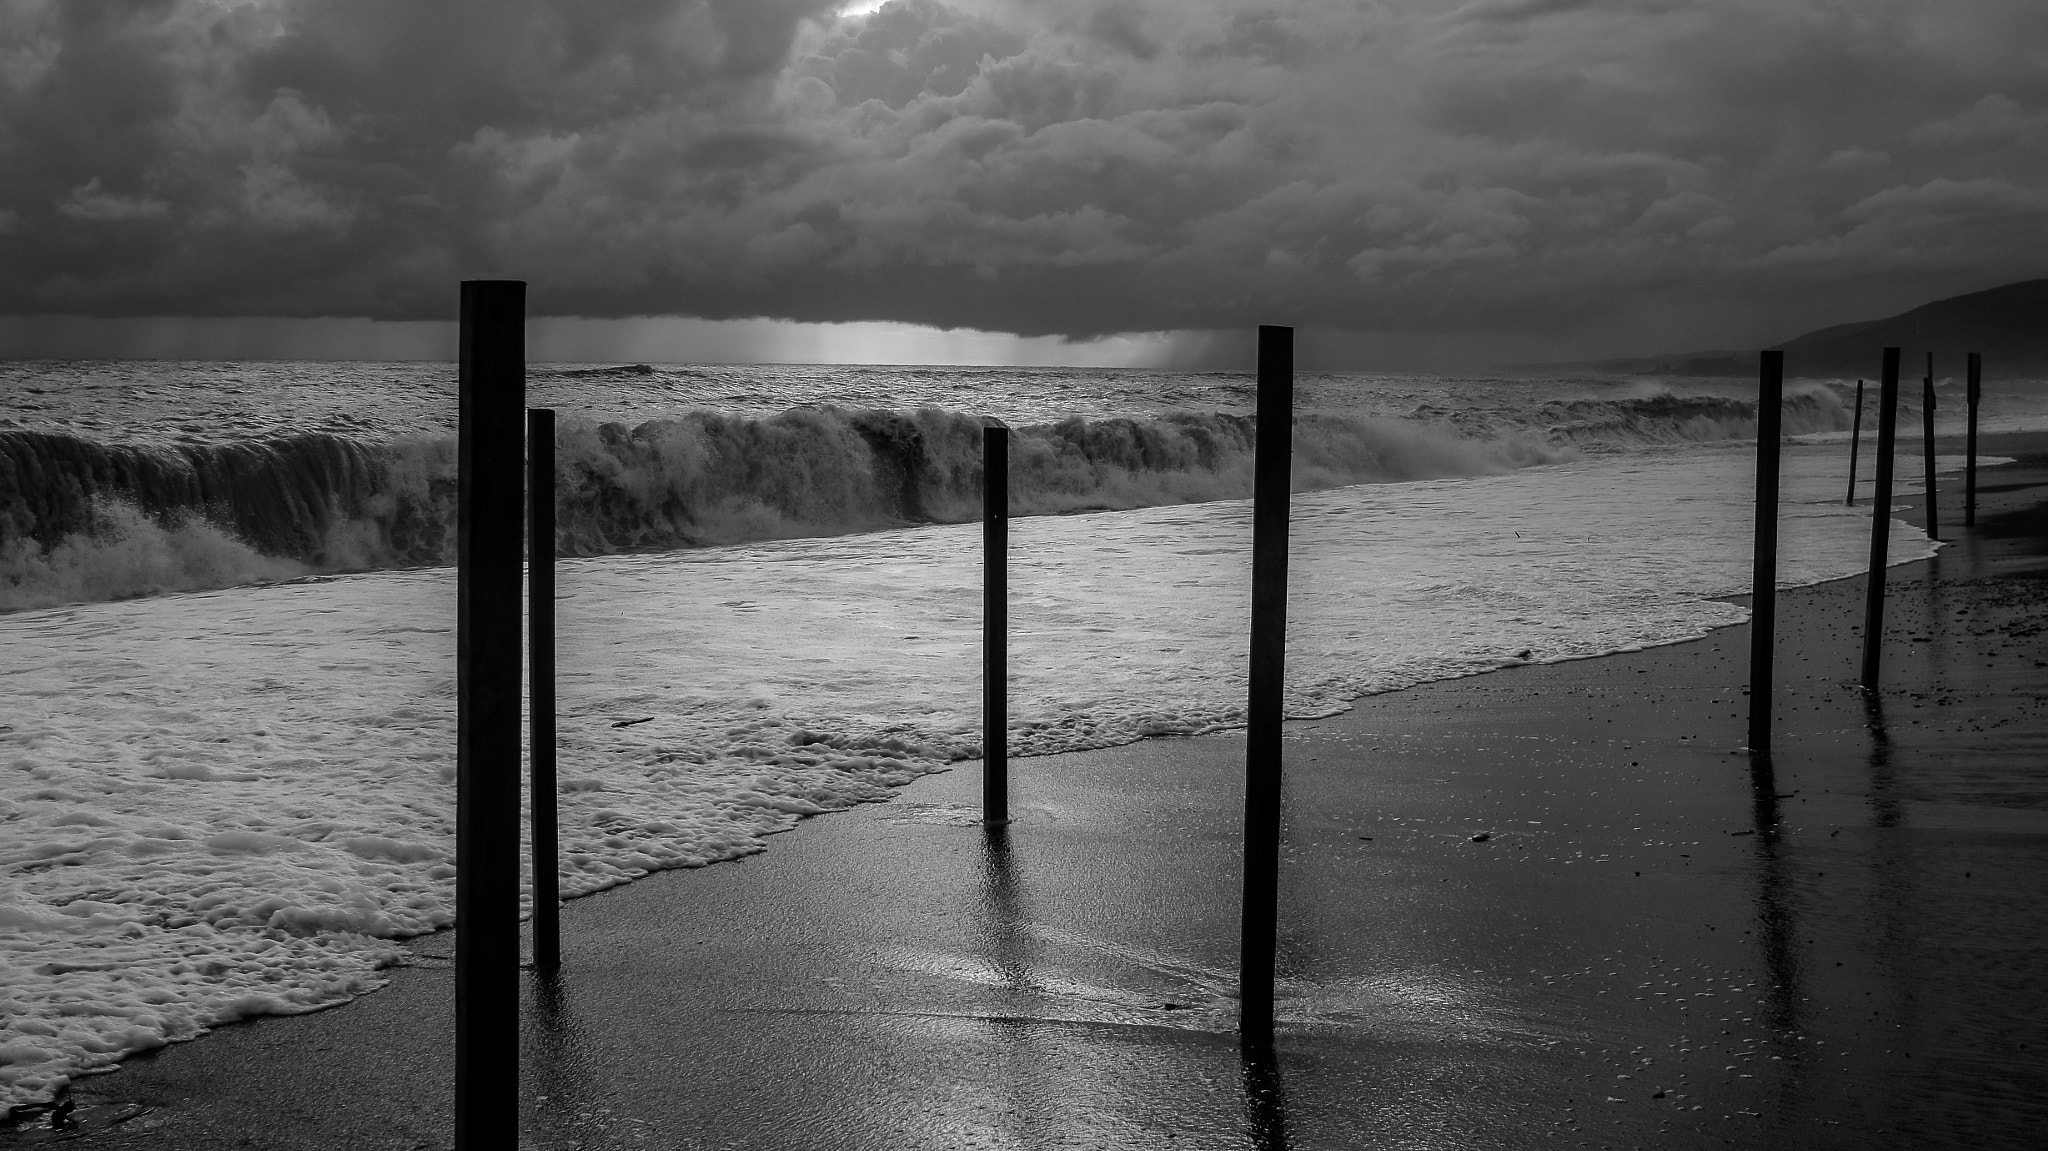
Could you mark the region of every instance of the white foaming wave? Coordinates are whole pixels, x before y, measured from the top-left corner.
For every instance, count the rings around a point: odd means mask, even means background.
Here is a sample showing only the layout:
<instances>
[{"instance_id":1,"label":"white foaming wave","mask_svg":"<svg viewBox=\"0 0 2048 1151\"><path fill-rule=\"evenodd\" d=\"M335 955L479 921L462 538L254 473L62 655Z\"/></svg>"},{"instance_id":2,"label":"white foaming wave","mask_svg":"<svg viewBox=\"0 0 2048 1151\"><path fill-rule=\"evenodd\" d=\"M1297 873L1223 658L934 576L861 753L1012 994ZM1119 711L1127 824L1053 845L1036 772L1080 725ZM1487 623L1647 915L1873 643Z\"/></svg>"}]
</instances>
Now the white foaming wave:
<instances>
[{"instance_id":1,"label":"white foaming wave","mask_svg":"<svg viewBox=\"0 0 2048 1151\"><path fill-rule=\"evenodd\" d=\"M1754 439L1758 430L1755 397L1723 396L1645 386L1640 394L1621 399L1547 404L1538 409L1538 417L1552 420L1547 431L1553 440L1613 449ZM1795 385L1785 389L1780 419L1785 434L1801 434L1847 427L1850 415L1834 392L1824 387Z\"/></svg>"},{"instance_id":2,"label":"white foaming wave","mask_svg":"<svg viewBox=\"0 0 2048 1151\"><path fill-rule=\"evenodd\" d=\"M761 420L702 413L628 428L571 420L558 433L558 480L566 490L560 515L565 549L575 554L603 554L633 547L715 544L806 535L832 535L921 521L962 522L980 515L982 419L932 408L905 413L812 407ZM1013 514L1053 514L1242 498L1249 495L1254 425L1245 415L1176 412L1144 419L1078 417L1012 429L1009 481ZM1445 425L1359 417L1308 415L1296 421L1295 488L1300 491L1356 483L1492 474L1571 456L1527 437L1474 442Z\"/></svg>"},{"instance_id":3,"label":"white foaming wave","mask_svg":"<svg viewBox=\"0 0 2048 1151\"><path fill-rule=\"evenodd\" d=\"M16 673L0 680L0 811L9 828L0 893L0 1004L15 1022L0 1054L0 1102L41 1100L72 1076L232 1017L329 1005L376 985L394 938L447 926L453 915L454 588L451 571L429 568L0 617ZM558 580L562 867L551 888L564 897L747 853L806 815L881 798L914 777L978 753L979 533L972 525L931 525L859 535L563 561ZM1295 497L1287 707L1292 716L1328 714L1358 695L1438 678L1691 638L1745 614L1717 597L1746 589L1751 453L1737 448L1578 461L1495 476L1345 487ZM1249 505L1233 501L1017 520L1012 526L1012 749L1025 756L1241 723ZM1868 514L1839 506L1840 452L1794 449L1786 459L1785 583L1848 575L1863 564ZM1892 554L1902 562L1931 552L1923 535L1895 522Z\"/></svg>"},{"instance_id":4,"label":"white foaming wave","mask_svg":"<svg viewBox=\"0 0 2048 1151\"><path fill-rule=\"evenodd\" d=\"M450 437L425 432L376 442L323 433L244 443L125 449L78 438L40 463L76 456L79 476L104 475L109 454L150 452L156 469L198 469L178 483L183 500L228 491L233 506L158 506L147 492L101 492L92 512L42 517L35 548L18 535L38 517L11 511L0 491L0 610L443 562L453 555L455 455ZM695 410L630 427L565 416L559 432L560 551L582 555L869 531L913 522L965 522L979 515L979 418L929 406L902 413L821 406L764 415ZM1296 424L1296 489L1491 474L1592 454L1624 454L1754 436L1754 399L1738 381L1551 381L1536 388L1504 381L1307 377L1304 392L1330 402L1359 396L1359 411L1306 411ZM1252 423L1243 413L1165 411L1141 418L1079 417L1020 425L1013 431L1013 513L1054 514L1240 498L1250 493ZM807 386L849 395L875 388L1009 387L1013 373L948 369L776 369L664 369L565 369L556 382L667 381L768 388L763 397ZM1845 437L1850 418L1846 381L1788 382L1785 432L1814 440ZM1985 432L2048 428L2048 392L2021 380L1987 384ZM1182 377L1145 375L1154 401L1178 389L1212 400L1251 397L1249 381L1227 376ZM1032 386L1046 394L1109 390L1128 373L1031 374ZM1959 389L1944 384L1936 429L1947 436L1963 429ZM247 480L254 460L290 492L271 509ZM242 366L217 386L254 394L259 376ZM1918 426L1917 389L1907 387L1900 419L1908 431ZM0 453L29 437L0 432ZM1396 402L1406 418L1371 411Z\"/></svg>"},{"instance_id":5,"label":"white foaming wave","mask_svg":"<svg viewBox=\"0 0 2048 1151\"><path fill-rule=\"evenodd\" d=\"M47 492L0 492L0 611L296 577L447 562L454 551L456 455L452 438L417 434L374 446L327 434L240 445L183 447L109 446L65 436L0 436L0 449L28 460L21 474L70 476L79 495L66 503ZM758 418L699 411L634 427L569 418L557 430L557 550L582 555L860 532L918 522L962 522L980 515L982 419L930 407L907 413L819 406ZM1013 430L1010 478L1013 514L1035 515L1241 498L1250 493L1254 423L1246 415L1177 413L1147 419L1078 417ZM1473 441L1444 424L1311 413L1296 422L1296 489L1496 473L1572 456L1528 436ZM52 523L71 529L50 539ZM22 537L40 524L42 539Z\"/></svg>"},{"instance_id":6,"label":"white foaming wave","mask_svg":"<svg viewBox=\"0 0 2048 1151\"><path fill-rule=\"evenodd\" d=\"M141 596L297 578L313 573L313 568L297 561L261 554L229 533L194 514L175 516L165 523L143 513L126 500L99 501L96 530L71 534L46 551L27 539L0 540L0 612L69 603L118 600Z\"/></svg>"}]
</instances>

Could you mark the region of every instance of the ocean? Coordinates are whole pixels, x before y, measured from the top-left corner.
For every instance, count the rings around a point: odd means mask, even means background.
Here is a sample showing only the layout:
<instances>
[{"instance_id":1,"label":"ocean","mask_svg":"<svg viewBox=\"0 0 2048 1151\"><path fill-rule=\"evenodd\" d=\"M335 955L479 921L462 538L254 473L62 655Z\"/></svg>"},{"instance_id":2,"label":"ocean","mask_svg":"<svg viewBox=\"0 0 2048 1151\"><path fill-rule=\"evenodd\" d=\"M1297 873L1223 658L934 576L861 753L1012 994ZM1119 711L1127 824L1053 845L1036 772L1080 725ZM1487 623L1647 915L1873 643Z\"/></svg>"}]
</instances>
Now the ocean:
<instances>
[{"instance_id":1,"label":"ocean","mask_svg":"<svg viewBox=\"0 0 2048 1151\"><path fill-rule=\"evenodd\" d=\"M450 925L454 911L454 366L442 363L21 362L0 364L0 961L0 1106L43 1100L71 1078L240 1017L321 1009L376 988L401 939ZM867 801L979 752L980 428L991 417L1012 425L1011 751L1027 756L1231 728L1242 721L1248 599L1253 381L1244 375L1068 369L534 364L527 402L557 409L561 869L560 898L750 853L803 817ZM1753 492L1755 387L1742 381L1304 374L1297 383L1286 699L1290 717L1332 715L1360 696L1455 676L1683 641L1745 618ZM1786 586L1852 575L1867 560L1870 413L1859 506L1844 507L1853 380L1788 384L1780 572ZM1988 382L1986 429L2048 427L2048 399ZM1899 491L1920 477L1916 381L1900 416ZM1895 563L1933 554L1924 534L1893 521ZM1961 385L1943 380L1936 412L1944 434L1961 428Z\"/></svg>"}]
</instances>

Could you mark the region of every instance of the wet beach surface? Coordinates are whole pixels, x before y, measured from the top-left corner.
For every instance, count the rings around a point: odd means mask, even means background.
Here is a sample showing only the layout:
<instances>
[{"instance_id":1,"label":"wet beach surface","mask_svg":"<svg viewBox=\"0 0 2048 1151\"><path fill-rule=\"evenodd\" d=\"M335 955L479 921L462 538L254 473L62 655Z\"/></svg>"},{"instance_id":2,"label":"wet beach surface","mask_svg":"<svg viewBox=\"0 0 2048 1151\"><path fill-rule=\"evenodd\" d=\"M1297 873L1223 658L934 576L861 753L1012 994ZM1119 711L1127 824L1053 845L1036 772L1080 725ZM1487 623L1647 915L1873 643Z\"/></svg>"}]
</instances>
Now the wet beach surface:
<instances>
[{"instance_id":1,"label":"wet beach surface","mask_svg":"<svg viewBox=\"0 0 2048 1151\"><path fill-rule=\"evenodd\" d=\"M1749 632L1570 664L1527 667L1365 699L1344 716L1288 726L1279 1031L1271 1058L1246 1059L1234 1036L1242 738L1171 739L1012 764L1014 825L993 835L977 825L980 774L973 764L915 783L891 802L807 822L748 860L652 878L566 906L563 974L524 985L523 1147L880 1148L1823 1147L2032 1146L2048 1115L2048 698L2048 462L2028 439L1985 445L2023 463L1984 471L1979 527L1966 533L1952 495L1943 498L1949 549L1890 573L1883 690L1858 688L1863 580L1781 594L1776 752L1766 764L1744 751ZM75 1084L68 1131L32 1114L0 1144L69 1136L77 1146L437 1149L451 1144L452 933L422 939L387 989L328 1012L239 1023Z\"/></svg>"}]
</instances>

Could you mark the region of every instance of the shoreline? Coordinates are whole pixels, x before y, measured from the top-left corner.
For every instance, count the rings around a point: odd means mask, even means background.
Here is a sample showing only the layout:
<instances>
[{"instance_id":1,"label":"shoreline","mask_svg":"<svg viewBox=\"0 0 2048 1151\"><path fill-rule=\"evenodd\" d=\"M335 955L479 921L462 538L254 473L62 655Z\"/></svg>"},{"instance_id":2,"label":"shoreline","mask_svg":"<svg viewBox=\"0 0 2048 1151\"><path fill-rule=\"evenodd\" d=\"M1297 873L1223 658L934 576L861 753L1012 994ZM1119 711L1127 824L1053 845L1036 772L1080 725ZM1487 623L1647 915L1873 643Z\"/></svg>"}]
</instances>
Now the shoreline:
<instances>
[{"instance_id":1,"label":"shoreline","mask_svg":"<svg viewBox=\"0 0 2048 1151\"><path fill-rule=\"evenodd\" d=\"M1471 1146L1524 1147L1551 1137L1662 1145L2014 1145L2048 1117L2048 997L2034 978L2048 934L2035 892L2048 869L2048 781L2034 778L2048 734L2036 665L2044 650L2044 456L2034 445L1981 493L2005 507L1935 558L1888 569L1886 681L1873 712L1854 683L1862 577L1781 591L1778 751L1767 771L1742 754L1747 624L1681 643L1446 680L1360 698L1335 718L1290 722L1278 1066L1243 1068L1231 1031L1241 730L1013 762L1016 823L996 839L975 824L980 768L967 761L829 820L806 819L770 853L648 878L563 907L565 976L526 984L527 1145L670 1145L951 1147L971 1131L1007 1133L1031 1146L1116 1132L1115 1145L1374 1146L1423 1128ZM447 1141L445 933L427 936L386 988L324 1013L251 1019L73 1084L81 1108L155 1108L93 1137L102 1145L204 1147L257 1131L266 1147L433 1147ZM1248 1087L1254 1071L1283 1086L1278 1107ZM718 1036L704 1052L671 1037Z\"/></svg>"}]
</instances>

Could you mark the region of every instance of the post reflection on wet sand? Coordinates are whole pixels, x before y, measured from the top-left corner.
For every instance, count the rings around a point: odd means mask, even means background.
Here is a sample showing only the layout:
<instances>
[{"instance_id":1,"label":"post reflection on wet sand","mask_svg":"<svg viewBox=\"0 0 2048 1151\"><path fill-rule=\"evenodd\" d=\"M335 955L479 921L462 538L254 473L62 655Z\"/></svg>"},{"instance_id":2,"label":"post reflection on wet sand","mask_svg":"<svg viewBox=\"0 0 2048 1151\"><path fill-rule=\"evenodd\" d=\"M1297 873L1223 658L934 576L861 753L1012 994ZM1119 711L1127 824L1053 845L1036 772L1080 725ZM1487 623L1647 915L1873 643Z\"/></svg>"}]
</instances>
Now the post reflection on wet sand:
<instances>
[{"instance_id":1,"label":"post reflection on wet sand","mask_svg":"<svg viewBox=\"0 0 2048 1151\"><path fill-rule=\"evenodd\" d=\"M1286 1114L1286 1095L1276 1053L1270 1044L1245 1044L1240 1047L1241 1076L1245 1130L1255 1151L1286 1151L1289 1145Z\"/></svg>"},{"instance_id":2,"label":"post reflection on wet sand","mask_svg":"<svg viewBox=\"0 0 2048 1151\"><path fill-rule=\"evenodd\" d=\"M522 1065L520 1110L527 1137L542 1140L528 1145L551 1146L556 1138L581 1142L605 1139L616 1122L636 1124L633 1131L645 1126L636 1120L615 1119L611 1108L598 1106L602 1093L592 1071L588 1039L569 999L563 973L529 971L523 987Z\"/></svg>"},{"instance_id":3,"label":"post reflection on wet sand","mask_svg":"<svg viewBox=\"0 0 2048 1151\"><path fill-rule=\"evenodd\" d=\"M1923 991L1921 980L1930 958L1924 953L1923 926L1927 921L1920 900L1922 876L1916 841L1904 819L1907 791L1899 775L1902 757L1910 767L1916 759L1925 767L1925 750L1897 742L1888 723L1883 700L1874 692L1866 693L1864 708L1871 741L1867 756L1869 800L1874 837L1871 844L1872 921L1866 926L1888 1001L1877 1004L1895 1031L1917 1032L1921 1023Z\"/></svg>"},{"instance_id":4,"label":"post reflection on wet sand","mask_svg":"<svg viewBox=\"0 0 2048 1151\"><path fill-rule=\"evenodd\" d=\"M1030 1073L1031 1065L1059 1056L1044 1043L1038 1028L1023 1020L1031 1014L1029 1005L1042 988L1035 974L1036 960L1034 941L1026 928L1030 909L1021 892L1008 824L983 824L978 897L971 906L972 927L983 961L996 980L991 986L1009 999L1007 1010L1016 1016L993 1024L1009 1062L1016 1071L994 1079L1005 1105L999 1114L1008 1116L1005 1135L1013 1144L1026 1145L1032 1137L1031 1123L1021 1116L1052 1113L1056 1108L1043 1089L1044 1077Z\"/></svg>"},{"instance_id":5,"label":"post reflection on wet sand","mask_svg":"<svg viewBox=\"0 0 2048 1151\"><path fill-rule=\"evenodd\" d=\"M1783 837L1781 801L1791 796L1780 793L1772 755L1767 751L1752 753L1749 763L1757 870L1755 899L1758 943L1767 984L1762 1007L1769 1040L1778 1050L1782 1067L1772 1087L1774 1097L1767 1111L1784 1135L1792 1116L1803 1113L1807 1082L1800 1037L1806 1026L1801 1007L1806 998L1802 978L1796 909L1797 892Z\"/></svg>"},{"instance_id":6,"label":"post reflection on wet sand","mask_svg":"<svg viewBox=\"0 0 2048 1151\"><path fill-rule=\"evenodd\" d=\"M1008 826L983 826L977 891L969 909L974 945L992 978L990 986L1007 999L1004 1018L992 1020L1015 1073L999 1076L1007 1096L1002 1113L1023 1118L1001 1133L1015 1147L1041 1145L1047 1120L1068 1136L1088 1127L1087 1114L1101 1105L1082 1101L1094 1096L1147 1092L1144 1082L1075 1082L1073 1076L1089 1077L1089 1064L1070 1062L1078 1051L1062 1033L1074 1023L1060 1017L1074 1006L1070 1001L1041 1020L1049 999L1060 1000L1074 977L1063 971L1061 946L1049 943L1035 917L1048 911L1038 900L1020 852ZM1286 1093L1276 1053L1270 1045L1240 1045L1238 1052L1238 1133L1254 1151L1287 1151L1289 1147ZM1230 1128L1231 1118L1226 1111L1208 1115L1185 1114L1165 1127L1204 1146ZM1156 1034L1121 1052L1120 1067L1149 1061L1158 1051ZM1179 1095L1192 1081L1169 1088L1155 1084L1166 1095ZM1139 1103L1127 1109L1144 1112L1151 1105ZM1227 1097L1214 1101L1228 1107ZM1084 1131L1101 1138L1103 1131Z\"/></svg>"},{"instance_id":7,"label":"post reflection on wet sand","mask_svg":"<svg viewBox=\"0 0 2048 1151\"><path fill-rule=\"evenodd\" d=\"M1887 723L1883 701L1875 691L1865 690L1863 701L1866 725L1870 733L1871 745L1868 755L1870 799L1875 825L1883 829L1900 825L1901 811L1897 788L1897 774L1894 762L1894 747Z\"/></svg>"},{"instance_id":8,"label":"post reflection on wet sand","mask_svg":"<svg viewBox=\"0 0 2048 1151\"><path fill-rule=\"evenodd\" d=\"M1024 928L1025 911L1021 904L1008 825L984 825L979 901L973 906L974 929L990 968L997 974L1004 989L1019 994L1034 990L1030 959L1031 938Z\"/></svg>"},{"instance_id":9,"label":"post reflection on wet sand","mask_svg":"<svg viewBox=\"0 0 2048 1151\"><path fill-rule=\"evenodd\" d=\"M1766 1011L1768 1024L1779 1032L1798 1032L1802 1027L1799 1005L1802 1001L1795 907L1796 891L1782 841L1783 827L1779 801L1789 797L1778 792L1773 760L1768 752L1752 756L1750 766L1757 861L1756 915L1765 970L1770 980Z\"/></svg>"}]
</instances>

